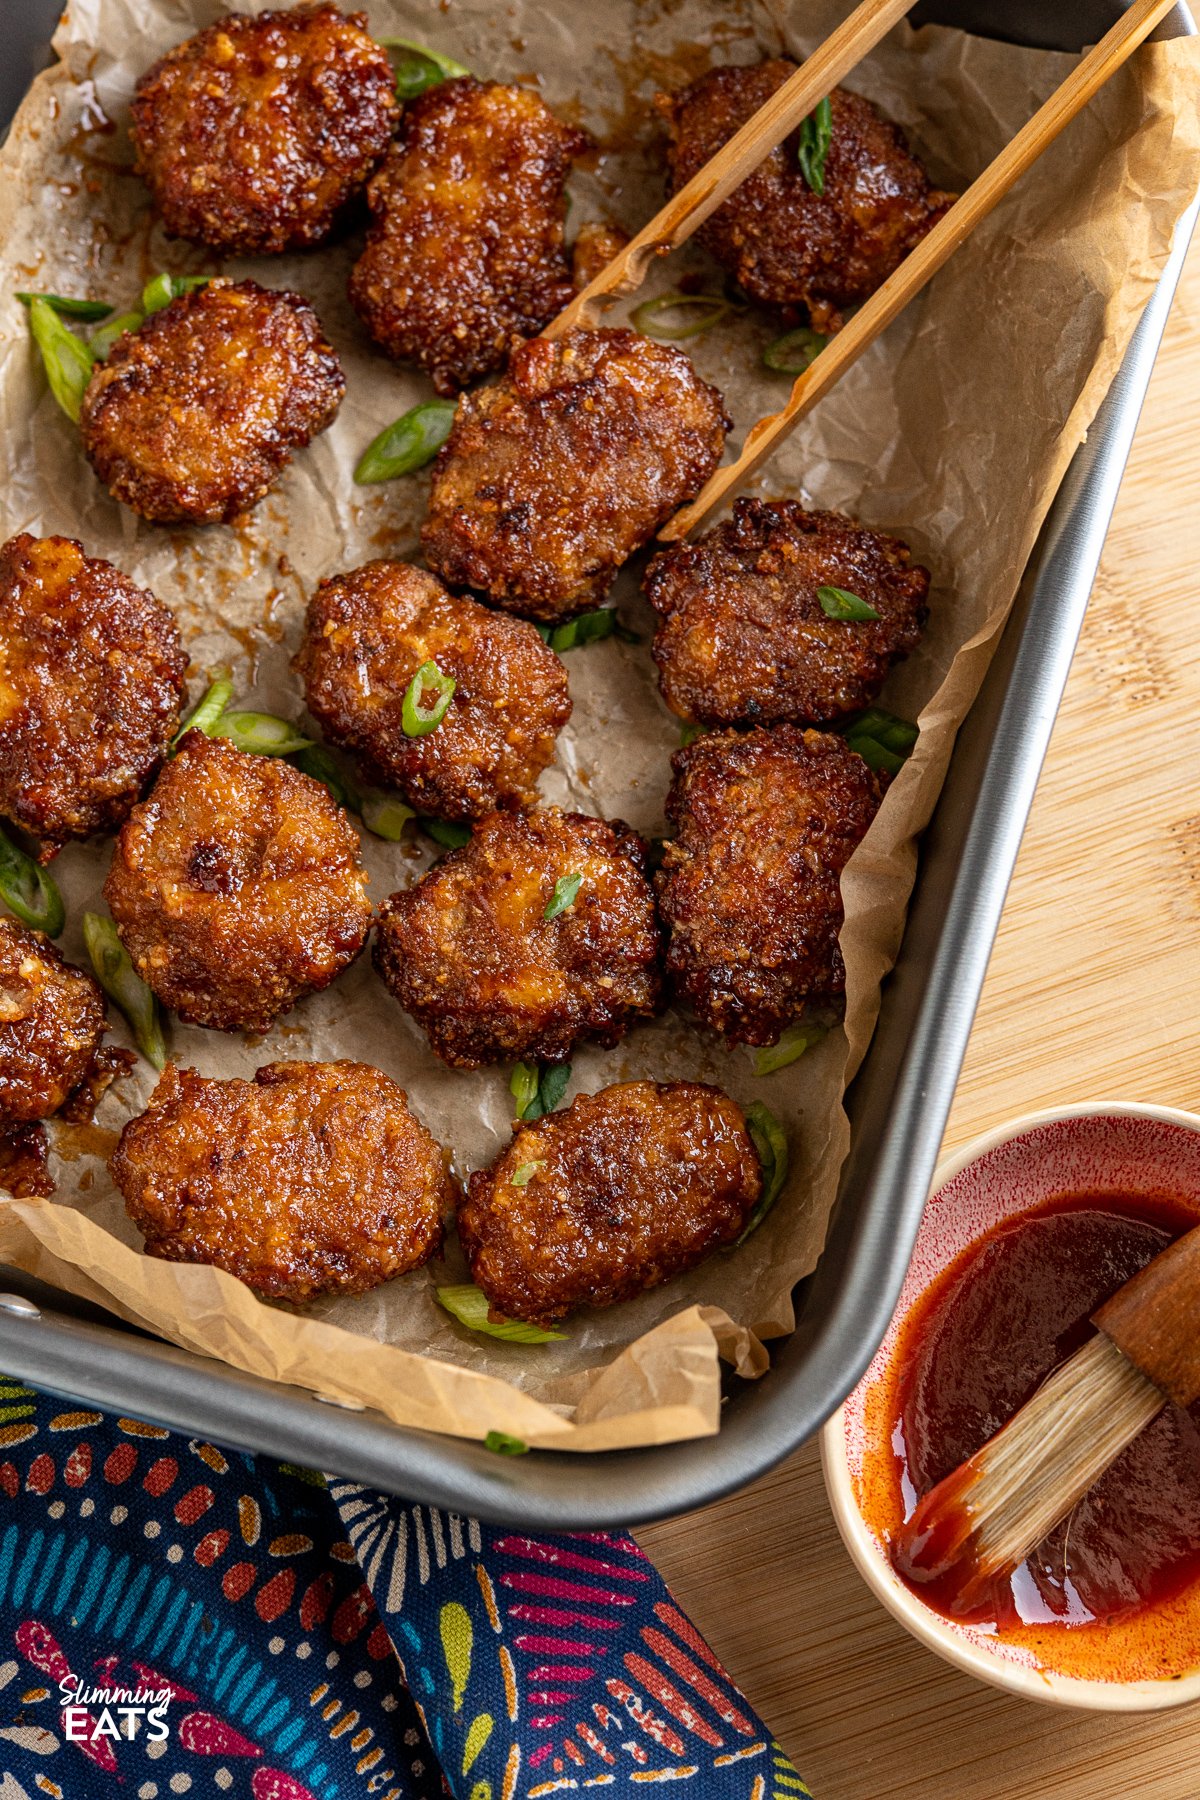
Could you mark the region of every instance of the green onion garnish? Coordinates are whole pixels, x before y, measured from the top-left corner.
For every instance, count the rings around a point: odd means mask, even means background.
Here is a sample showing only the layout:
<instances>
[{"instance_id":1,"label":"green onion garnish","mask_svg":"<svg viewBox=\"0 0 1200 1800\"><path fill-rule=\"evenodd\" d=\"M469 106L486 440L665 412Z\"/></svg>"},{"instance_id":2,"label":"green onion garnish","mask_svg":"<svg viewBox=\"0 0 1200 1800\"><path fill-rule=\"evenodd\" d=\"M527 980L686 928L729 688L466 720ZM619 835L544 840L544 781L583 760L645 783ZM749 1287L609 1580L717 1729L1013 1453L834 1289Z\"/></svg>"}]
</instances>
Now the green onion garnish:
<instances>
[{"instance_id":1,"label":"green onion garnish","mask_svg":"<svg viewBox=\"0 0 1200 1800\"><path fill-rule=\"evenodd\" d=\"M144 315L148 316L164 308L172 301L191 291L207 286L214 277L206 275L192 276L179 276L161 271L144 286L141 298L141 309Z\"/></svg>"},{"instance_id":2,"label":"green onion garnish","mask_svg":"<svg viewBox=\"0 0 1200 1800\"><path fill-rule=\"evenodd\" d=\"M197 730L209 736L221 717L233 693L233 681L224 675L215 674L207 691L191 714L184 719L172 741L171 752L175 751L185 734L191 730Z\"/></svg>"},{"instance_id":3,"label":"green onion garnish","mask_svg":"<svg viewBox=\"0 0 1200 1800\"><path fill-rule=\"evenodd\" d=\"M470 841L472 834L472 827L467 823L426 818L421 818L417 820L421 829L437 843L446 848L450 849L462 847Z\"/></svg>"},{"instance_id":4,"label":"green onion garnish","mask_svg":"<svg viewBox=\"0 0 1200 1800\"><path fill-rule=\"evenodd\" d=\"M415 471L430 462L449 435L457 408L454 401L430 401L416 406L384 429L365 450L354 471L354 480L360 484L372 484L391 480Z\"/></svg>"},{"instance_id":5,"label":"green onion garnish","mask_svg":"<svg viewBox=\"0 0 1200 1800\"><path fill-rule=\"evenodd\" d=\"M694 721L686 721L680 726L679 739L681 747L687 747L705 734L706 726Z\"/></svg>"},{"instance_id":6,"label":"green onion garnish","mask_svg":"<svg viewBox=\"0 0 1200 1800\"><path fill-rule=\"evenodd\" d=\"M288 760L298 769L324 785L334 802L345 810L358 815L368 830L385 841L399 842L407 824L414 816L413 810L396 797L374 788L360 789L343 770L337 760L325 746L307 742L302 749L289 753Z\"/></svg>"},{"instance_id":7,"label":"green onion garnish","mask_svg":"<svg viewBox=\"0 0 1200 1800\"><path fill-rule=\"evenodd\" d=\"M755 1231L777 1200L787 1176L789 1157L787 1140L778 1120L761 1102L755 1102L746 1109L747 1128L759 1158L762 1170L763 1188L761 1196L737 1241L739 1245Z\"/></svg>"},{"instance_id":8,"label":"green onion garnish","mask_svg":"<svg viewBox=\"0 0 1200 1800\"><path fill-rule=\"evenodd\" d=\"M582 881L582 873L575 872L556 880L551 898L544 911L543 918L548 921L553 920L572 907L577 897Z\"/></svg>"},{"instance_id":9,"label":"green onion garnish","mask_svg":"<svg viewBox=\"0 0 1200 1800\"><path fill-rule=\"evenodd\" d=\"M73 422L79 422L82 399L93 371L93 356L88 346L66 326L47 300L34 296L29 305L30 330L41 356L50 388L58 404Z\"/></svg>"},{"instance_id":10,"label":"green onion garnish","mask_svg":"<svg viewBox=\"0 0 1200 1800\"><path fill-rule=\"evenodd\" d=\"M776 1044L759 1050L755 1058L754 1071L757 1076L766 1076L796 1062L806 1050L822 1040L826 1034L825 1029L816 1025L796 1024L784 1030Z\"/></svg>"},{"instance_id":11,"label":"green onion garnish","mask_svg":"<svg viewBox=\"0 0 1200 1800\"><path fill-rule=\"evenodd\" d=\"M210 729L209 735L227 740L243 753L270 756L286 756L309 747L313 741L303 735L288 721L273 715L255 712L223 712Z\"/></svg>"},{"instance_id":12,"label":"green onion garnish","mask_svg":"<svg viewBox=\"0 0 1200 1800\"><path fill-rule=\"evenodd\" d=\"M847 744L874 770L892 775L897 774L916 743L920 731L917 726L880 708L869 708L848 721L840 728Z\"/></svg>"},{"instance_id":13,"label":"green onion garnish","mask_svg":"<svg viewBox=\"0 0 1200 1800\"><path fill-rule=\"evenodd\" d=\"M111 919L91 912L83 914L84 937L96 978L130 1023L139 1049L157 1070L162 1070L166 1062L166 1051L158 1006L152 991L139 977Z\"/></svg>"},{"instance_id":14,"label":"green onion garnish","mask_svg":"<svg viewBox=\"0 0 1200 1800\"><path fill-rule=\"evenodd\" d=\"M393 59L397 97L401 102L413 98L443 81L468 75L470 71L457 62L441 53L409 40L395 37L384 37L377 40L381 47L404 53Z\"/></svg>"},{"instance_id":15,"label":"green onion garnish","mask_svg":"<svg viewBox=\"0 0 1200 1800\"><path fill-rule=\"evenodd\" d=\"M409 821L415 817L414 811L395 796L373 789L363 791L358 811L363 823L372 834L387 842L399 842Z\"/></svg>"},{"instance_id":16,"label":"green onion garnish","mask_svg":"<svg viewBox=\"0 0 1200 1800\"><path fill-rule=\"evenodd\" d=\"M799 131L797 154L801 172L810 189L820 197L825 192L825 166L832 135L832 111L830 98L826 96L802 122Z\"/></svg>"},{"instance_id":17,"label":"green onion garnish","mask_svg":"<svg viewBox=\"0 0 1200 1800\"><path fill-rule=\"evenodd\" d=\"M807 327L798 327L773 340L762 353L762 362L767 368L794 375L804 372L827 345L829 338Z\"/></svg>"},{"instance_id":18,"label":"green onion garnish","mask_svg":"<svg viewBox=\"0 0 1200 1800\"><path fill-rule=\"evenodd\" d=\"M545 642L558 653L615 635L623 641L633 643L641 642L638 635L621 626L614 608L602 608L581 614L563 624L554 627L541 624L534 625Z\"/></svg>"},{"instance_id":19,"label":"green onion garnish","mask_svg":"<svg viewBox=\"0 0 1200 1800\"><path fill-rule=\"evenodd\" d=\"M816 597L826 617L840 621L878 621L880 617L878 611L858 595L839 587L822 585L816 590Z\"/></svg>"},{"instance_id":20,"label":"green onion garnish","mask_svg":"<svg viewBox=\"0 0 1200 1800\"><path fill-rule=\"evenodd\" d=\"M510 1185L521 1188L526 1187L540 1165L539 1161L529 1161L519 1165L510 1178Z\"/></svg>"},{"instance_id":21,"label":"green onion garnish","mask_svg":"<svg viewBox=\"0 0 1200 1800\"><path fill-rule=\"evenodd\" d=\"M660 340L679 341L701 334L716 325L728 314L743 310L737 303L720 294L688 294L672 291L643 302L631 313L631 323L640 333Z\"/></svg>"},{"instance_id":22,"label":"green onion garnish","mask_svg":"<svg viewBox=\"0 0 1200 1800\"><path fill-rule=\"evenodd\" d=\"M522 1439L500 1431L492 1430L487 1433L484 1442L484 1448L493 1453L509 1456L528 1454L529 1447Z\"/></svg>"},{"instance_id":23,"label":"green onion garnish","mask_svg":"<svg viewBox=\"0 0 1200 1800\"><path fill-rule=\"evenodd\" d=\"M443 675L435 662L431 660L423 664L411 681L403 697L401 719L404 734L409 737L423 736L436 728L444 719L456 687L456 678Z\"/></svg>"},{"instance_id":24,"label":"green onion garnish","mask_svg":"<svg viewBox=\"0 0 1200 1800\"><path fill-rule=\"evenodd\" d=\"M525 1344L537 1344L563 1338L566 1334L516 1320L493 1321L489 1318L490 1304L481 1290L470 1284L435 1288L437 1301L460 1323L469 1329L506 1341Z\"/></svg>"},{"instance_id":25,"label":"green onion garnish","mask_svg":"<svg viewBox=\"0 0 1200 1800\"><path fill-rule=\"evenodd\" d=\"M127 332L136 331L144 321L144 316L139 310L119 314L93 332L88 341L88 347L95 361L105 361L119 338Z\"/></svg>"},{"instance_id":26,"label":"green onion garnish","mask_svg":"<svg viewBox=\"0 0 1200 1800\"><path fill-rule=\"evenodd\" d=\"M0 832L0 897L16 917L29 927L56 938L65 926L65 908L57 885L44 868L12 842L5 833Z\"/></svg>"},{"instance_id":27,"label":"green onion garnish","mask_svg":"<svg viewBox=\"0 0 1200 1800\"><path fill-rule=\"evenodd\" d=\"M570 1079L571 1065L567 1063L539 1066L519 1061L515 1066L510 1082L510 1090L516 1103L517 1117L520 1121L530 1122L555 1110L563 1098Z\"/></svg>"},{"instance_id":28,"label":"green onion garnish","mask_svg":"<svg viewBox=\"0 0 1200 1800\"><path fill-rule=\"evenodd\" d=\"M61 296L54 294L18 291L14 297L28 308L36 300L42 301L57 314L89 321L96 321L106 318L113 310L111 305L105 302Z\"/></svg>"}]
</instances>

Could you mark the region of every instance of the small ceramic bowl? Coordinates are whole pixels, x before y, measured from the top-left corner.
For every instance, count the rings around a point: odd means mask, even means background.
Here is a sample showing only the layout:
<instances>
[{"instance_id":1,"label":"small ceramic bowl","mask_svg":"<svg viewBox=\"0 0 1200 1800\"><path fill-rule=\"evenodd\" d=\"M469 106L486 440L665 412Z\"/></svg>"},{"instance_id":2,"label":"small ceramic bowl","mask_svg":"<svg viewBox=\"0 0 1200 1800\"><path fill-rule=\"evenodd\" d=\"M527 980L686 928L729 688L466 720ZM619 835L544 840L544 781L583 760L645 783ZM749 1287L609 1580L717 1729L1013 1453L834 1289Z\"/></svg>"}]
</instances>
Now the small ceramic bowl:
<instances>
[{"instance_id":1,"label":"small ceramic bowl","mask_svg":"<svg viewBox=\"0 0 1200 1800\"><path fill-rule=\"evenodd\" d=\"M964 1249L1000 1221L1062 1194L1175 1194L1200 1204L1200 1116L1161 1106L1099 1102L1031 1114L978 1138L939 1167L894 1320L862 1383L823 1429L821 1444L826 1487L839 1530L858 1569L878 1598L919 1641L958 1667L988 1683L1029 1698L1074 1707L1117 1712L1156 1710L1200 1699L1200 1659L1189 1652L1183 1668L1171 1665L1172 1622L1166 1619L1161 1633L1171 1677L1158 1679L1085 1678L1044 1669L1029 1650L971 1626L951 1622L923 1602L893 1571L883 1544L864 1517L858 1499L873 1388L889 1373L902 1321L931 1281ZM1200 1588L1186 1594L1188 1642L1200 1642Z\"/></svg>"}]
</instances>

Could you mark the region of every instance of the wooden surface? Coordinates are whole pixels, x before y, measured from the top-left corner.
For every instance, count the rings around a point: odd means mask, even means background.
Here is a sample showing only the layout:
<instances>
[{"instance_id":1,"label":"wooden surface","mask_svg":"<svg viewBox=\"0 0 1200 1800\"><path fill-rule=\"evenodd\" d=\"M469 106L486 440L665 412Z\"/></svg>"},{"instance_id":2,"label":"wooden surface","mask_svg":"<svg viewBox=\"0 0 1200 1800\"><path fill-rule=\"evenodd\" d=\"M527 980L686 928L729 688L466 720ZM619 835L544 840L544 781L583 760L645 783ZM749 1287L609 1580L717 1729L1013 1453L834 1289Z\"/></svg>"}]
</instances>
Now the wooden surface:
<instances>
[{"instance_id":1,"label":"wooden surface","mask_svg":"<svg viewBox=\"0 0 1200 1800\"><path fill-rule=\"evenodd\" d=\"M1158 1101L1200 1111L1200 430L1200 252L1196 248L1168 329L1006 909L947 1136L947 1148L1022 1112L1044 1105L1104 1098ZM814 1448L810 1446L754 1488L699 1515L644 1529L640 1539L821 1800L1083 1800L1120 1793L1134 1800L1200 1800L1200 1705L1156 1716L1083 1715L1007 1697L953 1670L913 1641L875 1601L852 1568L828 1512Z\"/></svg>"}]
</instances>

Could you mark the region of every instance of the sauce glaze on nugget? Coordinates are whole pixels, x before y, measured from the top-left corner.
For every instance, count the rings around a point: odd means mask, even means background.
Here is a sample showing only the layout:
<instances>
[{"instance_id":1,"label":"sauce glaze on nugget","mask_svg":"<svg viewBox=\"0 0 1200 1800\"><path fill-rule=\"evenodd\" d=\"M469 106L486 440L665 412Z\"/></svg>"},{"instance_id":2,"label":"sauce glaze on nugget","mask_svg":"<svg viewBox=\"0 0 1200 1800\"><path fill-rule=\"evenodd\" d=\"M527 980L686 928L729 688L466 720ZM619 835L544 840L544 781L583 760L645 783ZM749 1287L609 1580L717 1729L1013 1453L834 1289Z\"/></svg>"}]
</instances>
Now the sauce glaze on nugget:
<instances>
[{"instance_id":1,"label":"sauce glaze on nugget","mask_svg":"<svg viewBox=\"0 0 1200 1800\"><path fill-rule=\"evenodd\" d=\"M469 843L440 860L415 887L392 895L381 910L374 952L375 966L394 997L420 1023L437 1055L454 1066L472 1068L503 1060L558 1061L583 1035L613 1046L636 1019L653 1014L658 1001L660 940L642 840L624 824L548 808L530 814L494 813L478 824ZM547 920L546 915L567 897L559 882L573 883L579 877L573 899Z\"/></svg>"},{"instance_id":2,"label":"sauce glaze on nugget","mask_svg":"<svg viewBox=\"0 0 1200 1800\"><path fill-rule=\"evenodd\" d=\"M322 784L275 758L244 753L227 742L190 730L145 801L135 807L119 835L103 895L140 978L185 1021L228 1031L262 1031L305 994L326 987L361 951L372 919L357 836Z\"/></svg>"},{"instance_id":3,"label":"sauce glaze on nugget","mask_svg":"<svg viewBox=\"0 0 1200 1800\"><path fill-rule=\"evenodd\" d=\"M565 666L529 623L495 613L469 599L451 597L434 576L407 563L380 560L322 582L309 605L303 642L293 664L305 683L308 707L329 740L357 754L371 778L394 786L419 813L455 820L479 818L496 806L532 806L538 777L553 759L556 736L571 714ZM457 684L441 724L423 735L408 737L403 730L403 698L418 670L429 660Z\"/></svg>"},{"instance_id":4,"label":"sauce glaze on nugget","mask_svg":"<svg viewBox=\"0 0 1200 1800\"><path fill-rule=\"evenodd\" d=\"M798 502L738 499L731 517L694 541L669 547L651 560L643 580L644 592L662 617L652 646L662 692L670 709L683 718L714 724L832 721L867 706L876 698L892 665L916 648L927 613L928 570L914 565L904 542L863 528L841 514L807 511ZM829 619L816 596L823 585L855 594L879 614L877 622Z\"/></svg>"},{"instance_id":5,"label":"sauce glaze on nugget","mask_svg":"<svg viewBox=\"0 0 1200 1800\"><path fill-rule=\"evenodd\" d=\"M500 381L460 399L452 430L437 458L422 543L429 564L450 585L480 589L504 609L549 622L562 619L601 601L622 563L684 502L697 492L719 462L728 422L719 392L701 380L684 352L623 328L569 331L556 340L536 339L519 347Z\"/></svg>"},{"instance_id":6,"label":"sauce glaze on nugget","mask_svg":"<svg viewBox=\"0 0 1200 1800\"><path fill-rule=\"evenodd\" d=\"M297 294L219 278L172 301L118 340L105 362L97 363L82 401L80 428L86 456L113 496L148 520L165 524L230 521L267 494L293 453L332 423L346 387L341 367L309 303Z\"/></svg>"},{"instance_id":7,"label":"sauce glaze on nugget","mask_svg":"<svg viewBox=\"0 0 1200 1800\"><path fill-rule=\"evenodd\" d=\"M471 1174L458 1215L459 1234L474 1280L497 1312L547 1326L582 1306L603 1307L631 1298L696 1266L715 1250L737 1240L762 1192L761 1167L740 1108L719 1089L698 1083L634 1081L580 1096L567 1108L516 1128L512 1142L489 1168Z\"/></svg>"},{"instance_id":8,"label":"sauce glaze on nugget","mask_svg":"<svg viewBox=\"0 0 1200 1800\"><path fill-rule=\"evenodd\" d=\"M456 1194L439 1144L409 1110L404 1091L379 1070L361 1063L292 1061L260 1066L252 1080L207 1078L169 1064L143 1113L126 1124L109 1167L149 1254L173 1261L216 1265L266 1296L302 1303L321 1293L357 1294L419 1267L441 1248L444 1218Z\"/></svg>"},{"instance_id":9,"label":"sauce glaze on nugget","mask_svg":"<svg viewBox=\"0 0 1200 1800\"><path fill-rule=\"evenodd\" d=\"M799 130L790 133L699 229L698 238L749 297L772 306L806 309L817 331L834 331L842 324L841 310L868 298L946 211L956 196L932 189L923 167L907 149L903 134L862 97L837 87L831 95L832 136L825 162L823 194L814 193L802 171L798 154ZM678 93L656 97L671 134L668 159L673 191L678 191L794 73L797 65L783 58L751 65L714 68Z\"/></svg>"},{"instance_id":10,"label":"sauce glaze on nugget","mask_svg":"<svg viewBox=\"0 0 1200 1800\"><path fill-rule=\"evenodd\" d=\"M843 919L840 873L873 819L883 793L879 779L841 737L782 725L771 730L713 732L675 753L666 815L675 828L656 879L661 914L668 930L667 974L675 996L730 1043L772 1044L809 1001L826 1001L843 991L845 972L837 939Z\"/></svg>"},{"instance_id":11,"label":"sauce glaze on nugget","mask_svg":"<svg viewBox=\"0 0 1200 1800\"><path fill-rule=\"evenodd\" d=\"M0 915L0 1132L54 1115L89 1072L107 1026L103 993L90 975L65 961L50 939Z\"/></svg>"},{"instance_id":12,"label":"sauce glaze on nugget","mask_svg":"<svg viewBox=\"0 0 1200 1800\"><path fill-rule=\"evenodd\" d=\"M466 77L438 84L405 106L398 139L368 189L373 221L363 253L350 275L349 297L373 338L392 356L425 369L439 393L450 394L502 363L511 348L540 329L574 297L564 245L564 184L572 161L592 142L586 133L559 121L531 89Z\"/></svg>"},{"instance_id":13,"label":"sauce glaze on nugget","mask_svg":"<svg viewBox=\"0 0 1200 1800\"><path fill-rule=\"evenodd\" d=\"M145 180L169 233L231 256L268 254L305 248L325 241L389 144L399 112L389 56L368 34L365 13L344 14L331 4L258 14L228 13L166 54L140 78L130 110L137 171Z\"/></svg>"},{"instance_id":14,"label":"sauce glaze on nugget","mask_svg":"<svg viewBox=\"0 0 1200 1800\"><path fill-rule=\"evenodd\" d=\"M41 860L49 861L67 840L113 830L123 821L165 753L178 723L187 662L173 615L151 592L138 587L106 560L86 557L79 542L63 537L36 538L21 533L0 548L0 812L39 838Z\"/></svg>"}]
</instances>

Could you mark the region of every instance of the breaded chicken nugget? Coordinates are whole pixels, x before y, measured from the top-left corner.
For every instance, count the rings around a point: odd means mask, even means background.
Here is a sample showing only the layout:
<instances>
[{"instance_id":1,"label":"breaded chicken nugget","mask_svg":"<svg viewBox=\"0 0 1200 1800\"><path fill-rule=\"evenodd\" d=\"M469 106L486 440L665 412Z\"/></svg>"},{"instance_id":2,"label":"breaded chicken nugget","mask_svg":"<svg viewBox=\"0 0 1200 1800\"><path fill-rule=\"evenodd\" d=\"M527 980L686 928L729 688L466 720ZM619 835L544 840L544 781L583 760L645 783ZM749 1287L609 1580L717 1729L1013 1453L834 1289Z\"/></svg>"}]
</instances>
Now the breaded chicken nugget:
<instances>
[{"instance_id":1,"label":"breaded chicken nugget","mask_svg":"<svg viewBox=\"0 0 1200 1800\"><path fill-rule=\"evenodd\" d=\"M439 393L450 394L502 363L511 348L543 326L574 297L564 245L564 183L571 164L592 142L587 133L561 123L531 89L465 77L438 84L405 106L398 140L367 191L374 222L350 278L349 297L371 335L390 355L425 369Z\"/></svg>"},{"instance_id":2,"label":"breaded chicken nugget","mask_svg":"<svg viewBox=\"0 0 1200 1800\"><path fill-rule=\"evenodd\" d=\"M841 737L783 725L771 730L713 732L674 754L666 814L675 828L656 879L661 914L668 929L667 975L675 996L730 1043L771 1044L809 1000L828 1000L843 990L845 973L837 938L843 921L840 873L874 817L882 795L880 779Z\"/></svg>"},{"instance_id":3,"label":"breaded chicken nugget","mask_svg":"<svg viewBox=\"0 0 1200 1800\"><path fill-rule=\"evenodd\" d=\"M156 62L139 80L131 108L137 172L144 177L168 232L230 256L272 254L323 243L388 146L399 114L389 56L368 34L366 15L322 4L258 14L227 13Z\"/></svg>"},{"instance_id":4,"label":"breaded chicken nugget","mask_svg":"<svg viewBox=\"0 0 1200 1800\"><path fill-rule=\"evenodd\" d=\"M326 987L362 950L372 918L357 836L322 784L274 758L244 753L225 741L190 730L145 801L135 807L119 836L103 894L137 972L164 1004L189 1022L228 1031L262 1031L305 994Z\"/></svg>"},{"instance_id":5,"label":"breaded chicken nugget","mask_svg":"<svg viewBox=\"0 0 1200 1800\"><path fill-rule=\"evenodd\" d=\"M841 310L868 298L953 203L954 195L932 189L920 163L908 151L902 133L861 97L838 87L831 95L832 133L823 167L823 192L815 193L800 165L798 129L787 136L701 227L698 237L750 298L782 308L805 307L817 331L835 331L841 323ZM795 72L796 63L775 58L754 65L716 67L674 95L659 94L655 103L671 131L668 161L674 191L678 191Z\"/></svg>"},{"instance_id":6,"label":"breaded chicken nugget","mask_svg":"<svg viewBox=\"0 0 1200 1800\"><path fill-rule=\"evenodd\" d=\"M414 888L392 895L381 910L374 952L375 965L393 995L424 1029L435 1052L453 1066L472 1068L507 1059L561 1060L583 1035L613 1046L636 1019L652 1014L658 1002L660 940L642 840L625 825L549 808L529 814L493 813L477 826L469 843L438 862Z\"/></svg>"},{"instance_id":7,"label":"breaded chicken nugget","mask_svg":"<svg viewBox=\"0 0 1200 1800\"><path fill-rule=\"evenodd\" d=\"M0 1132L53 1115L88 1074L107 1026L103 993L91 976L65 961L51 940L40 932L30 931L0 914Z\"/></svg>"},{"instance_id":8,"label":"breaded chicken nugget","mask_svg":"<svg viewBox=\"0 0 1200 1800\"><path fill-rule=\"evenodd\" d=\"M517 349L502 380L460 400L453 428L435 463L428 517L421 536L427 560L449 585L480 589L505 610L552 622L599 603L622 563L685 501L697 492L719 461L728 424L718 390L701 381L684 352L628 329L571 330L556 340L536 339Z\"/></svg>"},{"instance_id":9,"label":"breaded chicken nugget","mask_svg":"<svg viewBox=\"0 0 1200 1800\"><path fill-rule=\"evenodd\" d=\"M333 422L346 386L341 367L309 303L296 293L264 289L254 282L216 279L175 299L118 340L106 361L97 363L82 401L80 428L87 458L113 496L150 521L197 523L228 521L264 497L292 455Z\"/></svg>"},{"instance_id":10,"label":"breaded chicken nugget","mask_svg":"<svg viewBox=\"0 0 1200 1800\"><path fill-rule=\"evenodd\" d=\"M118 828L165 754L179 720L187 662L173 615L150 591L138 587L106 560L87 557L76 540L19 534L0 548L0 812L39 838L41 861L49 861L66 841Z\"/></svg>"},{"instance_id":11,"label":"breaded chicken nugget","mask_svg":"<svg viewBox=\"0 0 1200 1800\"><path fill-rule=\"evenodd\" d=\"M634 1296L696 1266L715 1250L738 1239L762 1192L761 1167L740 1108L718 1088L696 1083L634 1081L580 1096L568 1108L515 1128L513 1141L489 1168L471 1174L458 1215L459 1234L474 1280L498 1312L545 1326L581 1306L604 1307Z\"/></svg>"},{"instance_id":12,"label":"breaded chicken nugget","mask_svg":"<svg viewBox=\"0 0 1200 1800\"><path fill-rule=\"evenodd\" d=\"M643 580L645 594L662 617L652 646L662 692L669 707L682 718L714 724L832 721L867 706L877 696L892 665L916 648L927 613L929 571L913 562L903 541L874 532L835 512L808 512L798 502L738 499L732 516L693 542L671 546L651 560ZM823 587L849 592L878 615L875 621L828 617L817 595Z\"/></svg>"},{"instance_id":13,"label":"breaded chicken nugget","mask_svg":"<svg viewBox=\"0 0 1200 1800\"><path fill-rule=\"evenodd\" d=\"M441 1147L409 1110L405 1093L381 1071L363 1063L289 1061L260 1066L252 1080L206 1078L191 1069L167 1065L145 1112L126 1124L109 1166L149 1254L172 1261L211 1264L226 1270L266 1296L302 1303L321 1293L360 1293L421 1266L441 1248L444 1218L456 1194Z\"/></svg>"},{"instance_id":14,"label":"breaded chicken nugget","mask_svg":"<svg viewBox=\"0 0 1200 1800\"><path fill-rule=\"evenodd\" d=\"M489 610L468 598L452 598L434 576L409 564L380 560L322 582L309 605L303 642L293 664L305 683L309 709L331 741L357 754L370 778L395 786L420 813L455 820L478 818L497 806L532 806L538 777L553 759L556 735L571 714L565 666L530 624ZM456 685L444 716L436 728L414 736L405 730L405 697L418 673L429 662Z\"/></svg>"}]
</instances>

